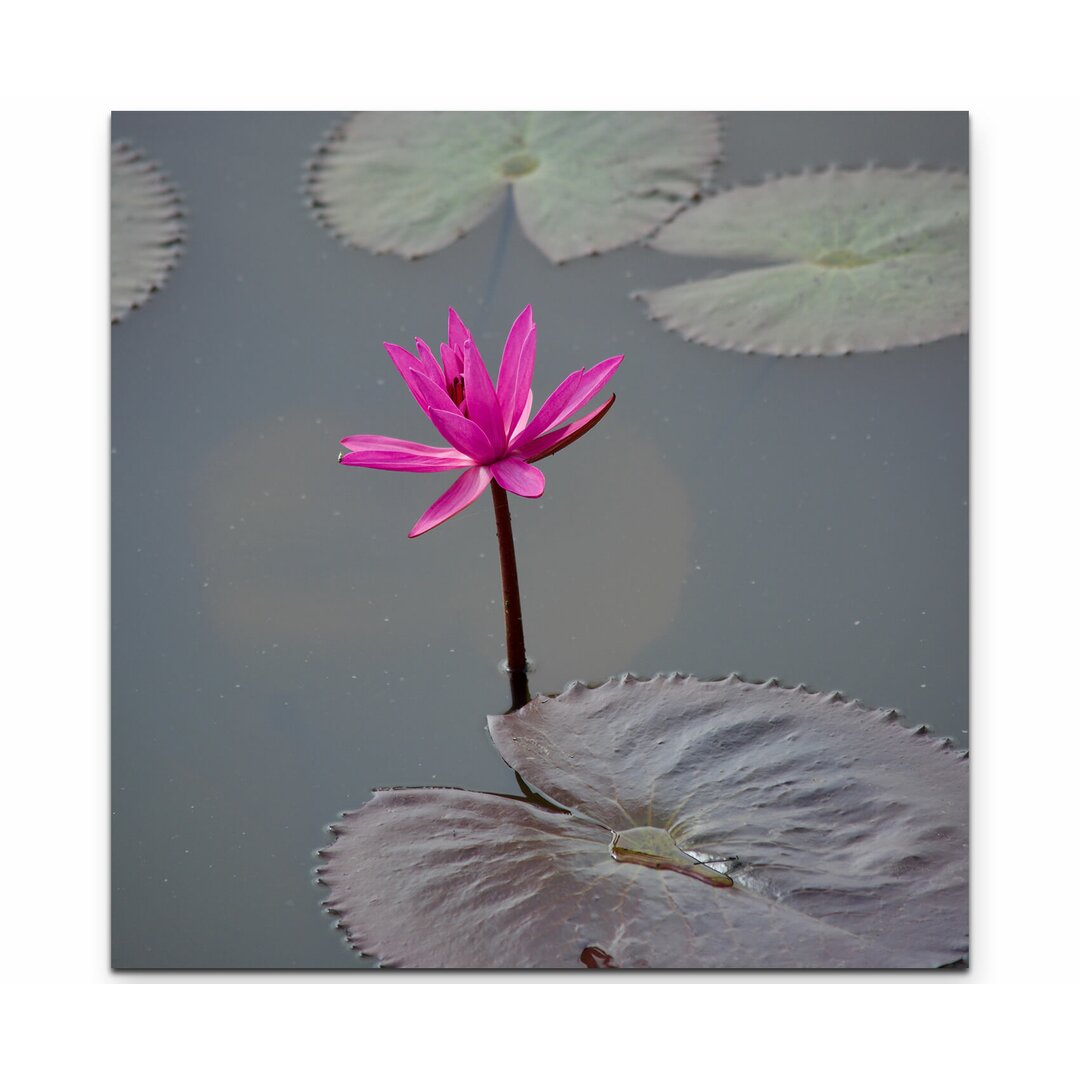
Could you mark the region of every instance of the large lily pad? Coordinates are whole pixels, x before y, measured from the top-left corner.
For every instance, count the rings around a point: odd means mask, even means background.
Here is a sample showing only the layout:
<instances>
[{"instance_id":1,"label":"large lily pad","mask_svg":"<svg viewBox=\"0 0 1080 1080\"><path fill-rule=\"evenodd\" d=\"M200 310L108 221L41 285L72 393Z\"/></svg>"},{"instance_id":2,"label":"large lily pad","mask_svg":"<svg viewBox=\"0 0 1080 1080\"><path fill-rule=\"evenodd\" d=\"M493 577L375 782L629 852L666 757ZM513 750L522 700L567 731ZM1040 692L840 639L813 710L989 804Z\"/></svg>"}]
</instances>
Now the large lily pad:
<instances>
[{"instance_id":1,"label":"large lily pad","mask_svg":"<svg viewBox=\"0 0 1080 1080\"><path fill-rule=\"evenodd\" d=\"M671 253L724 259L747 259L774 264L641 293L651 316L691 340L723 349L779 355L834 355L925 343L967 330L969 301L968 180L962 173L872 168L858 171L831 170L781 178L720 193L687 210L652 238L650 245Z\"/></svg>"},{"instance_id":2,"label":"large lily pad","mask_svg":"<svg viewBox=\"0 0 1080 1080\"><path fill-rule=\"evenodd\" d=\"M522 231L555 263L615 248L646 236L698 192L711 164L719 157L719 119L707 113L421 112L366 112L353 115L332 133L310 166L307 191L321 221L339 237L359 247L413 257L437 251L469 231L490 214L511 186Z\"/></svg>"},{"instance_id":3,"label":"large lily pad","mask_svg":"<svg viewBox=\"0 0 1080 1080\"><path fill-rule=\"evenodd\" d=\"M146 159L142 152L127 143L114 143L111 153L111 315L113 323L119 322L133 309L144 303L151 293L161 288L180 257L184 233L182 206L178 192L156 163Z\"/></svg>"},{"instance_id":4,"label":"large lily pad","mask_svg":"<svg viewBox=\"0 0 1080 1080\"><path fill-rule=\"evenodd\" d=\"M714 683L676 675L641 681L627 676L591 690L576 684L555 698L539 698L516 713L488 718L495 746L523 778L570 812L523 799L451 789L388 789L342 819L319 875L330 891L327 902L355 947L391 965L417 967L933 967L958 961L967 949L967 755L897 721L897 715L829 695L730 678Z\"/></svg>"}]
</instances>

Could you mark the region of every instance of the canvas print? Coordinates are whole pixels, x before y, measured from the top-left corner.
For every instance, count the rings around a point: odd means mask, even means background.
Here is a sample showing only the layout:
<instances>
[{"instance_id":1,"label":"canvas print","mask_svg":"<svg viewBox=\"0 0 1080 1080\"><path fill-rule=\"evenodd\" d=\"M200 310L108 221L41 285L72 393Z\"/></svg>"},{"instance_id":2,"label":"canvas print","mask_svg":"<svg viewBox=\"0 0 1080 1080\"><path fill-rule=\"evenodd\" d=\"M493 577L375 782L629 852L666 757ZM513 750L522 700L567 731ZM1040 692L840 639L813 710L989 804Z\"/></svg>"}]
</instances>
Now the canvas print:
<instances>
[{"instance_id":1,"label":"canvas print","mask_svg":"<svg viewBox=\"0 0 1080 1080\"><path fill-rule=\"evenodd\" d=\"M114 113L111 156L112 482L112 962L116 969L561 969L759 970L958 969L968 962L968 116L962 113L364 112L350 113Z\"/></svg>"}]
</instances>

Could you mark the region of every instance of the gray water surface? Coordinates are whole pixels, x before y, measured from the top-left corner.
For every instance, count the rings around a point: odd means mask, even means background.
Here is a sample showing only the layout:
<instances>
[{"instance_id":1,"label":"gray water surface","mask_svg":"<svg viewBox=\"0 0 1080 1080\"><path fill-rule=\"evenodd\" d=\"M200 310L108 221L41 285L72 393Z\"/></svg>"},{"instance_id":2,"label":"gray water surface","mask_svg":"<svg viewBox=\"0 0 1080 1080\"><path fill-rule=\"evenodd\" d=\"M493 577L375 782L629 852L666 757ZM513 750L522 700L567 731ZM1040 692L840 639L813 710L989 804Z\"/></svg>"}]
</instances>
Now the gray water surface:
<instances>
[{"instance_id":1,"label":"gray water surface","mask_svg":"<svg viewBox=\"0 0 1080 1080\"><path fill-rule=\"evenodd\" d=\"M690 344L650 321L629 293L705 275L708 263L634 247L554 267L524 238L512 218L489 305L482 306L504 218L498 213L451 247L415 263L344 247L311 219L299 192L305 160L336 114L118 113L112 131L160 161L186 197L188 248L165 288L112 330L113 546L113 965L118 968L354 968L362 966L322 910L312 871L326 824L382 786L435 784L517 794L517 785L486 737L485 715L507 709L498 554L489 498L416 541L405 534L450 478L338 467L338 438L362 431L439 442L382 350L381 341L443 340L447 304L458 308L494 369L510 322L530 302L538 324L537 393L546 394L571 370L621 352L627 356L611 385L619 400L602 424L568 451L542 463L549 484L540 501L512 500L534 692L624 672L738 673L847 693L967 743L968 338L875 354L823 359L750 357ZM828 163L967 168L967 114L761 114L728 116L721 185Z\"/></svg>"}]
</instances>

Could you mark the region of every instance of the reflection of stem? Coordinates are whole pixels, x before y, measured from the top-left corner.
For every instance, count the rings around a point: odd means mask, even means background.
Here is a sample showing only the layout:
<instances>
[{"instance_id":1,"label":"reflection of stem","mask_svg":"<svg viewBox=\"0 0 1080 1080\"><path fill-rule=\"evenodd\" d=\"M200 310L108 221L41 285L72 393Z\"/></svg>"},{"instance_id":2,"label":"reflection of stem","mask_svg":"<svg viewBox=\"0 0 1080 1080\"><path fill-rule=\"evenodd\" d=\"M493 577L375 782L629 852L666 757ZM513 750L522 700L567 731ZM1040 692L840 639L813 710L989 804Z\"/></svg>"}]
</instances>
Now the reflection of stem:
<instances>
[{"instance_id":1,"label":"reflection of stem","mask_svg":"<svg viewBox=\"0 0 1080 1080\"><path fill-rule=\"evenodd\" d=\"M514 216L514 205L511 185L507 190L491 265L480 304L481 314L481 332L484 328L483 324L489 320L490 308L503 266Z\"/></svg>"},{"instance_id":2,"label":"reflection of stem","mask_svg":"<svg viewBox=\"0 0 1080 1080\"><path fill-rule=\"evenodd\" d=\"M510 511L506 491L494 480L491 486L499 547L506 633L507 666L510 679L513 710L520 708L529 701L527 668L519 587Z\"/></svg>"}]
</instances>

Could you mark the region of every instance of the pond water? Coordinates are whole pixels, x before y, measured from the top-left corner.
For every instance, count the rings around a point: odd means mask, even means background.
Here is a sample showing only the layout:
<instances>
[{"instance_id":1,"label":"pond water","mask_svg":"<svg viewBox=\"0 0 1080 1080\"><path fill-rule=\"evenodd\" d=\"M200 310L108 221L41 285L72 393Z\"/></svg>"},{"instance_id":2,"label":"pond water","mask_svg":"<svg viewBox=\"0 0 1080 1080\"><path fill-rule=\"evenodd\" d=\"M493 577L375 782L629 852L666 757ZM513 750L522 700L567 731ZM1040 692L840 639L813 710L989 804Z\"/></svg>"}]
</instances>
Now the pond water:
<instances>
[{"instance_id":1,"label":"pond water","mask_svg":"<svg viewBox=\"0 0 1080 1080\"><path fill-rule=\"evenodd\" d=\"M571 370L621 352L627 356L611 385L619 400L598 428L544 465L548 490L539 501L511 498L534 693L630 671L726 674L839 690L966 744L968 723L968 337L848 357L775 359L694 346L652 321L629 293L701 276L712 264L635 246L553 267L502 211L441 252L414 262L345 247L313 221L300 193L304 161L337 114L115 113L112 130L161 162L186 199L188 248L164 289L112 330L113 966L120 968L361 968L324 911L311 872L328 823L382 786L438 784L517 795L515 777L490 744L484 717L507 708L498 552L488 497L426 536L407 541L406 533L448 478L338 467L338 438L362 431L437 442L380 344L443 341L447 305L459 310L493 369L512 318L530 302L538 324L537 394L546 394ZM724 185L831 163L967 168L967 114L729 114L719 181Z\"/></svg>"}]
</instances>

